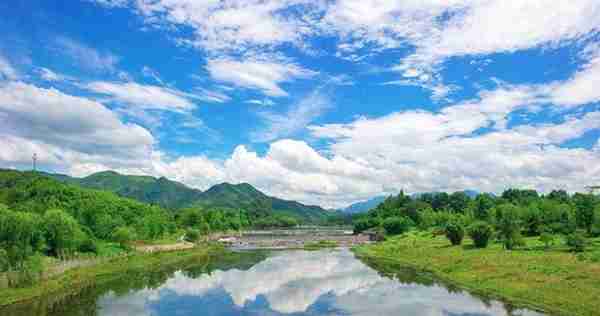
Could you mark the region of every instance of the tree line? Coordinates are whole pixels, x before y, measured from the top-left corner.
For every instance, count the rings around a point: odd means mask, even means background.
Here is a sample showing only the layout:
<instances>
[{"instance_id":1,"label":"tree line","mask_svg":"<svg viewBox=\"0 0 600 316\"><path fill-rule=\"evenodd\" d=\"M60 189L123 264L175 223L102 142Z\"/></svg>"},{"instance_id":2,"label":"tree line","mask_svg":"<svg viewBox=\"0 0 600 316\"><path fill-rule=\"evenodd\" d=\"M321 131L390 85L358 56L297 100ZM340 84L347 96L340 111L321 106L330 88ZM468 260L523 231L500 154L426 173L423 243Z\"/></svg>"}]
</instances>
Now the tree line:
<instances>
[{"instance_id":1,"label":"tree line","mask_svg":"<svg viewBox=\"0 0 600 316\"><path fill-rule=\"evenodd\" d=\"M359 233L369 229L375 229L389 235L399 235L411 229L430 230L445 235L454 246L460 244L466 234L472 238L476 247L486 247L491 239L499 240L507 250L523 245L523 236L538 236L543 243L549 246L556 240L556 236L563 235L569 247L575 251L584 251L587 237L600 237L600 198L591 194L577 193L571 195L563 190L555 190L547 194L540 194L535 190L507 189L500 196L484 193L471 197L464 192L446 193L427 193L412 197L401 191L398 195L389 197L375 208L366 213L354 217L353 222L355 233Z\"/></svg>"},{"instance_id":2,"label":"tree line","mask_svg":"<svg viewBox=\"0 0 600 316\"><path fill-rule=\"evenodd\" d=\"M225 208L207 208L197 207L181 210L168 210L156 205L152 205L121 197L109 192L82 188L62 183L34 172L22 172L11 170L0 170L0 272L9 271L21 271L25 276L25 280L34 278L41 270L44 256L62 258L81 253L98 253L100 245L109 243L116 244L124 250L129 250L131 242L137 240L154 240L180 234L190 241L195 241L203 234L214 232L243 229L252 226L294 226L298 223L296 219L288 216L271 214L259 217L250 216L245 210Z\"/></svg>"}]
</instances>

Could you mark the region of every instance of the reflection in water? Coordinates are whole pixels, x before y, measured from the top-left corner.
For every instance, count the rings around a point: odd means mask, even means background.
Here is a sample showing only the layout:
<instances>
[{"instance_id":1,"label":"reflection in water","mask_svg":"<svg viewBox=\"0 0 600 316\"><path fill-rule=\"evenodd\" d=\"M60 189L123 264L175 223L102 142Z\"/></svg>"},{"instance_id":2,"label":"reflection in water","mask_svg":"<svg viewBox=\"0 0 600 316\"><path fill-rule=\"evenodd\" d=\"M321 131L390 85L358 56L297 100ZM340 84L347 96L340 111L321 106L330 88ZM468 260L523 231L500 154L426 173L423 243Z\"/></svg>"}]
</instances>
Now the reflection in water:
<instances>
[{"instance_id":1,"label":"reflection in water","mask_svg":"<svg viewBox=\"0 0 600 316\"><path fill-rule=\"evenodd\" d=\"M441 285L408 276L417 276L410 273L402 274L400 281L383 276L357 259L347 250L326 250L317 252L295 251L275 252L269 257L251 266L222 267L207 274L205 269L177 271L159 285L143 287L128 291L111 290L98 297L95 310L98 315L126 315L130 316L163 315L364 315L482 316L519 315L541 315L533 312L523 311L508 312L500 302L485 302L471 295L458 291L450 291Z\"/></svg>"}]
</instances>

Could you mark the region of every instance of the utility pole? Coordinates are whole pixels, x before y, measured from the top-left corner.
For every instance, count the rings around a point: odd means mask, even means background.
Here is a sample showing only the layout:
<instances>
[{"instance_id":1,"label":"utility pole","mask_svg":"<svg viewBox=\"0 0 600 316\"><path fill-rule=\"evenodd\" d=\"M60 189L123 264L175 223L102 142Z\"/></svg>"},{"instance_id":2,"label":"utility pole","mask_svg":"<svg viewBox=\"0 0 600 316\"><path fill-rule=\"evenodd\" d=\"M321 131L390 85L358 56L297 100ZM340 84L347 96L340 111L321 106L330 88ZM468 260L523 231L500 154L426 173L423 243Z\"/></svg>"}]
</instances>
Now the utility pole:
<instances>
[{"instance_id":1,"label":"utility pole","mask_svg":"<svg viewBox=\"0 0 600 316\"><path fill-rule=\"evenodd\" d=\"M37 171L37 153L33 153L32 159L33 163L33 170L34 172Z\"/></svg>"}]
</instances>

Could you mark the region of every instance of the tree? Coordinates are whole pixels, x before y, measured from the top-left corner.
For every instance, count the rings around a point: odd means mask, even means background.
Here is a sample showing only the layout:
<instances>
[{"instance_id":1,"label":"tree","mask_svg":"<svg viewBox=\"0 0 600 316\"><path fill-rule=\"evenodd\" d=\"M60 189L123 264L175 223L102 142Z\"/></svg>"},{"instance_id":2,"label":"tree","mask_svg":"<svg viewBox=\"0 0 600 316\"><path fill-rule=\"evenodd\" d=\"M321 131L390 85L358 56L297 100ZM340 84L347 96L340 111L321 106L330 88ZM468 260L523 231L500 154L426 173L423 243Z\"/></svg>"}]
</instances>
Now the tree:
<instances>
[{"instance_id":1,"label":"tree","mask_svg":"<svg viewBox=\"0 0 600 316\"><path fill-rule=\"evenodd\" d=\"M53 209L47 211L44 215L43 219L45 231L45 236L48 247L50 253L57 256L74 251L78 246L77 241L81 236L82 232L78 223L71 215L62 210L57 209Z\"/></svg>"},{"instance_id":2,"label":"tree","mask_svg":"<svg viewBox=\"0 0 600 316\"><path fill-rule=\"evenodd\" d=\"M451 210L456 213L464 213L467 208L469 204L470 200L469 196L464 192L462 191L452 193L449 197L449 205Z\"/></svg>"},{"instance_id":3,"label":"tree","mask_svg":"<svg viewBox=\"0 0 600 316\"><path fill-rule=\"evenodd\" d=\"M459 221L455 220L446 225L445 230L445 234L447 238L451 243L451 244L456 246L461 244L465 234L463 226Z\"/></svg>"},{"instance_id":4,"label":"tree","mask_svg":"<svg viewBox=\"0 0 600 316\"><path fill-rule=\"evenodd\" d=\"M486 248L488 244L489 240L492 236L493 232L492 228L487 222L481 221L477 221L470 226L468 232L470 236L474 243L475 247L480 248Z\"/></svg>"},{"instance_id":5,"label":"tree","mask_svg":"<svg viewBox=\"0 0 600 316\"><path fill-rule=\"evenodd\" d=\"M402 234L408 231L410 227L414 225L411 219L404 217L392 217L385 219L383 223L383 227L388 235L397 235Z\"/></svg>"},{"instance_id":6,"label":"tree","mask_svg":"<svg viewBox=\"0 0 600 316\"><path fill-rule=\"evenodd\" d=\"M513 204L508 203L500 205L496 209L496 224L499 234L504 246L506 250L511 250L522 242L521 231L521 217L520 219L521 209Z\"/></svg>"},{"instance_id":7,"label":"tree","mask_svg":"<svg viewBox=\"0 0 600 316\"><path fill-rule=\"evenodd\" d=\"M8 268L20 270L23 269L28 259L43 248L44 244L43 232L39 215L27 212L16 212L9 209L4 205L0 203L0 248L5 248L4 259Z\"/></svg>"},{"instance_id":8,"label":"tree","mask_svg":"<svg viewBox=\"0 0 600 316\"><path fill-rule=\"evenodd\" d=\"M494 198L489 194L485 193L483 194L479 194L475 199L474 215L476 219L481 220L488 220L490 215L489 212L494 206Z\"/></svg>"},{"instance_id":9,"label":"tree","mask_svg":"<svg viewBox=\"0 0 600 316\"><path fill-rule=\"evenodd\" d=\"M591 230L594 223L594 211L595 197L591 194L585 194L577 193L572 197L576 207L576 212L577 222L579 227L585 228L588 233L591 233Z\"/></svg>"},{"instance_id":10,"label":"tree","mask_svg":"<svg viewBox=\"0 0 600 316\"><path fill-rule=\"evenodd\" d=\"M581 252L585 251L586 244L587 242L585 237L582 233L578 232L574 232L576 233L569 234L566 238L566 242L567 246L569 246L570 250L574 252Z\"/></svg>"}]
</instances>

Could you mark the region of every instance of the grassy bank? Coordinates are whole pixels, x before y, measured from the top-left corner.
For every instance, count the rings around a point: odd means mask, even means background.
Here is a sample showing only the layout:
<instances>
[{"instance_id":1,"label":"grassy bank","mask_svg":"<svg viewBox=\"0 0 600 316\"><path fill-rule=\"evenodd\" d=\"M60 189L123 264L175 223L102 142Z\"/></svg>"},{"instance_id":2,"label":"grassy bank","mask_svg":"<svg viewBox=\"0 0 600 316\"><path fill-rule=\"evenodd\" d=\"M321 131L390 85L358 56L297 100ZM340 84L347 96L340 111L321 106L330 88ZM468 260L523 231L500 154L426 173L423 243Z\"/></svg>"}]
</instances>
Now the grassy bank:
<instances>
[{"instance_id":1,"label":"grassy bank","mask_svg":"<svg viewBox=\"0 0 600 316\"><path fill-rule=\"evenodd\" d=\"M152 272L157 271L169 266L191 262L196 263L203 260L206 261L211 256L221 254L225 251L221 246L215 245L208 245L189 250L146 254L137 253L126 257L118 257L108 262L94 266L74 269L70 270L59 276L46 280L40 282L32 287L18 288L12 288L0 290L0 306L8 305L19 302L29 301L39 297L55 293L65 292L74 293L89 285L109 281L117 278L124 273L144 271Z\"/></svg>"},{"instance_id":2,"label":"grassy bank","mask_svg":"<svg viewBox=\"0 0 600 316\"><path fill-rule=\"evenodd\" d=\"M500 299L521 307L527 307L548 312L553 315L578 316L587 316L598 315L600 308L600 264L591 260L584 260L559 246L546 251L535 238L526 239L527 247L518 250L506 251L498 244L493 244L486 249L475 249L470 240L465 240L463 246L450 246L448 241L442 236L434 237L426 233L412 233L401 237L396 237L378 244L358 247L354 249L356 254L367 261L373 262L384 271L393 272L394 266L406 266L431 273L441 280L468 290L474 293ZM592 246L592 254L600 250L600 241L596 240Z\"/></svg>"}]
</instances>

